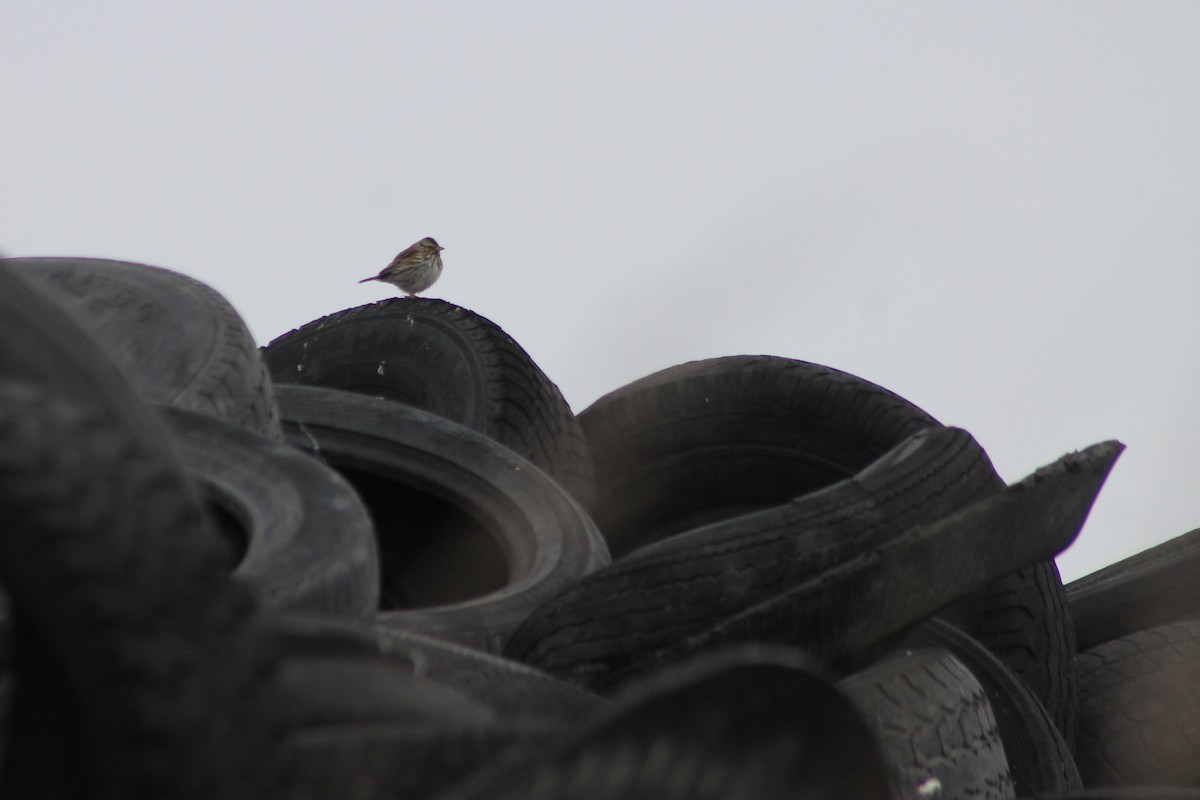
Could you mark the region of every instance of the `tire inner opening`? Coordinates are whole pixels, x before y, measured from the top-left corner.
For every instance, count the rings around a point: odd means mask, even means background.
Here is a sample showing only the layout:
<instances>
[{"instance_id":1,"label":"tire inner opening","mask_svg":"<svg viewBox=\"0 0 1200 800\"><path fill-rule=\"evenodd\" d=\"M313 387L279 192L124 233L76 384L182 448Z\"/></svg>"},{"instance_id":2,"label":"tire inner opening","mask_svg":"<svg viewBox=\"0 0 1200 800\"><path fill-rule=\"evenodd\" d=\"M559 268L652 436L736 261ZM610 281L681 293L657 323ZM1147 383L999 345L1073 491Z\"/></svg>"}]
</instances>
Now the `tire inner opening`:
<instances>
[{"instance_id":1,"label":"tire inner opening","mask_svg":"<svg viewBox=\"0 0 1200 800\"><path fill-rule=\"evenodd\" d=\"M358 491L374 521L381 566L381 610L416 609L462 602L502 589L509 581L508 559L492 533L477 520L447 501L384 476L339 466L339 471Z\"/></svg>"}]
</instances>

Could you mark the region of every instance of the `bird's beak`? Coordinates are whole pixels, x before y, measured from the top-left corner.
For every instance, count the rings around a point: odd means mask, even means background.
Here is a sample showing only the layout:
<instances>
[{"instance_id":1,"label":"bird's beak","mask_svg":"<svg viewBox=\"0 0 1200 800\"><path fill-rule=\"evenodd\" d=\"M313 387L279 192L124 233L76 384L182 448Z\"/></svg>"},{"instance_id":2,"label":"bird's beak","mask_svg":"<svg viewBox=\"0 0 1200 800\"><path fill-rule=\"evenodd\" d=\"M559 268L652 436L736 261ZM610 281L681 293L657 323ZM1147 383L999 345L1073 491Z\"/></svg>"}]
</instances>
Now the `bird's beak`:
<instances>
[{"instance_id":1,"label":"bird's beak","mask_svg":"<svg viewBox=\"0 0 1200 800\"><path fill-rule=\"evenodd\" d=\"M438 246L437 250L442 251L446 249L442 246Z\"/></svg>"}]
</instances>

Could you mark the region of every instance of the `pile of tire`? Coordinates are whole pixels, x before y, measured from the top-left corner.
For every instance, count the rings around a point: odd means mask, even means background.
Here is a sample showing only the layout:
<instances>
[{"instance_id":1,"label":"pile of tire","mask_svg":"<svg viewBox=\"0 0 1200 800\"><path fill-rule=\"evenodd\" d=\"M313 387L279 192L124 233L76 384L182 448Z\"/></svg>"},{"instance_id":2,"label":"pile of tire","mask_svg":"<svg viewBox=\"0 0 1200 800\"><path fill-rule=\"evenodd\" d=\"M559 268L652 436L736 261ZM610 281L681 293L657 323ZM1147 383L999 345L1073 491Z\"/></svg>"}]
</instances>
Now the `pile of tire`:
<instances>
[{"instance_id":1,"label":"pile of tire","mask_svg":"<svg viewBox=\"0 0 1200 800\"><path fill-rule=\"evenodd\" d=\"M975 439L882 387L829 367L776 356L732 356L676 365L610 392L577 416L523 349L491 320L437 299L392 299L327 315L257 347L233 307L209 286L165 269L93 258L0 259L0 796L50 798L382 798L570 800L840 798L1200 798L1200 598L1197 535L1189 534L1065 587L1052 559L1075 538L1122 445L1093 444L1006 486Z\"/></svg>"}]
</instances>

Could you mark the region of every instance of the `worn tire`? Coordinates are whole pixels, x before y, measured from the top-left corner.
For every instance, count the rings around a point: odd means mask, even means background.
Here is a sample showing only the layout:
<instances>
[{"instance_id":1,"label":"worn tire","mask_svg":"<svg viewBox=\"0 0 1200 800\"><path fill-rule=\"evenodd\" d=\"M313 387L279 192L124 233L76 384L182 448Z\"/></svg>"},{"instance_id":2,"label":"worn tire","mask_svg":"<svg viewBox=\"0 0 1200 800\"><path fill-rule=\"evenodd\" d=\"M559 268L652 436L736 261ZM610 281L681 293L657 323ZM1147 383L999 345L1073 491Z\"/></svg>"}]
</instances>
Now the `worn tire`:
<instances>
[{"instance_id":1,"label":"worn tire","mask_svg":"<svg viewBox=\"0 0 1200 800\"><path fill-rule=\"evenodd\" d=\"M849 669L873 660L891 641L919 623L997 579L1030 564L1051 559L1074 540L1123 445L1107 441L1064 456L994 496L987 497L934 522L914 526L806 582L733 615L676 646L675 652L656 654L656 659L737 642L758 641L803 646L806 650Z\"/></svg>"},{"instance_id":2,"label":"worn tire","mask_svg":"<svg viewBox=\"0 0 1200 800\"><path fill-rule=\"evenodd\" d=\"M198 280L164 269L128 262L86 258L17 258L0 261L48 296L70 316L121 370L145 401L203 413L277 440L282 436L271 384L255 343L240 316L223 296Z\"/></svg>"},{"instance_id":3,"label":"worn tire","mask_svg":"<svg viewBox=\"0 0 1200 800\"><path fill-rule=\"evenodd\" d=\"M899 648L937 647L951 654L977 679L987 694L1005 750L1014 786L1019 796L1025 797L1031 794L1062 794L1082 790L1083 785L1070 748L1044 707L1027 685L1013 674L992 652L968 635L942 620L935 619L918 628Z\"/></svg>"},{"instance_id":4,"label":"worn tire","mask_svg":"<svg viewBox=\"0 0 1200 800\"><path fill-rule=\"evenodd\" d=\"M440 639L365 620L320 619L309 616L288 615L270 621L263 634L270 639L275 649L289 655L307 657L352 657L387 661L415 676L453 688L492 710L500 720L532 729L574 726L583 717L605 708L607 700L517 662Z\"/></svg>"},{"instance_id":5,"label":"worn tire","mask_svg":"<svg viewBox=\"0 0 1200 800\"><path fill-rule=\"evenodd\" d=\"M1072 541L1120 448L1112 443L1069 455L998 495L989 496L944 517L943 503L951 509L980 492L981 453L965 431L942 428L919 433L854 478L783 507L700 528L637 551L568 590L533 614L511 638L506 653L585 687L600 690L663 662L731 641L774 641L805 646L824 658L855 658L1009 571L1052 556ZM929 569L937 570L939 581L927 580Z\"/></svg>"},{"instance_id":6,"label":"worn tire","mask_svg":"<svg viewBox=\"0 0 1200 800\"><path fill-rule=\"evenodd\" d=\"M606 699L559 680L548 674L511 660L426 636L385 626L376 626L375 634L383 651L391 656L402 654L413 662L415 673L457 690L492 709L504 721L534 728L572 728L581 719L601 711L609 704Z\"/></svg>"},{"instance_id":7,"label":"worn tire","mask_svg":"<svg viewBox=\"0 0 1200 800\"><path fill-rule=\"evenodd\" d=\"M261 769L259 727L252 711L259 663L242 631L249 599L227 579L216 543L205 529L200 507L176 465L157 451L157 443L115 423L107 413L21 381L0 380L0 516L5 522L0 542L0 580L11 596L17 643L16 690L11 739L0 789L6 796L138 798L240 796L263 789L252 784Z\"/></svg>"},{"instance_id":8,"label":"worn tire","mask_svg":"<svg viewBox=\"0 0 1200 800\"><path fill-rule=\"evenodd\" d=\"M610 708L580 725L575 732L531 747L515 747L494 763L442 795L437 800L692 800L703 798L738 800L888 798L888 781L877 744L848 699L814 671L812 662L793 652L752 647L711 655L630 687Z\"/></svg>"},{"instance_id":9,"label":"worn tire","mask_svg":"<svg viewBox=\"0 0 1200 800\"><path fill-rule=\"evenodd\" d=\"M1015 800L1016 794L1004 747L986 692L968 669L952 655L938 648L900 651L868 669L840 681L838 687L850 698L880 741L885 758L895 771L901 800L935 797L951 800Z\"/></svg>"},{"instance_id":10,"label":"worn tire","mask_svg":"<svg viewBox=\"0 0 1200 800\"><path fill-rule=\"evenodd\" d=\"M166 407L159 408L184 467L211 508L231 549L232 575L249 587L267 609L364 618L377 612L379 604L379 561L371 519L353 488L333 470L299 450L197 413Z\"/></svg>"},{"instance_id":11,"label":"worn tire","mask_svg":"<svg viewBox=\"0 0 1200 800\"><path fill-rule=\"evenodd\" d=\"M573 726L582 718L605 707L608 701L520 663L432 637L369 621L336 620L290 615L270 621L262 634L272 640L274 649L286 655L302 657L349 658L388 662L416 676L456 690L493 711L500 720L531 729Z\"/></svg>"},{"instance_id":12,"label":"worn tire","mask_svg":"<svg viewBox=\"0 0 1200 800\"><path fill-rule=\"evenodd\" d=\"M1064 589L1056 563L1051 559L1019 569L999 582L984 588L942 613L942 617L987 646L1009 669L1029 686L1047 709L1069 747L1074 747L1077 724L1078 690L1076 666L1077 643Z\"/></svg>"},{"instance_id":13,"label":"worn tire","mask_svg":"<svg viewBox=\"0 0 1200 800\"><path fill-rule=\"evenodd\" d=\"M879 546L917 522L934 520L991 491L993 470L984 452L967 432L948 428L931 428L913 435L862 472L823 491L802 496L789 503L698 528L641 548L588 577L538 609L510 639L506 653L580 685L600 691L643 670L693 636Z\"/></svg>"},{"instance_id":14,"label":"worn tire","mask_svg":"<svg viewBox=\"0 0 1200 800\"><path fill-rule=\"evenodd\" d=\"M168 797L257 795L270 790L257 782L270 763L263 758L253 698L260 671L269 665L269 653L248 653L243 623L251 599L227 578L222 557L160 424L97 345L41 291L30 286L0 260L0 378L7 382L8 403L0 413L5 426L2 547L0 581L9 592L18 641L14 729L22 731L8 750L1 788L6 796Z\"/></svg>"},{"instance_id":15,"label":"worn tire","mask_svg":"<svg viewBox=\"0 0 1200 800\"><path fill-rule=\"evenodd\" d=\"M262 351L275 382L343 389L403 403L437 414L488 436L517 452L561 483L587 509L594 501L594 481L590 450L579 423L560 392L518 344L493 322L468 310L442 301L422 298L399 298L341 311L309 323L271 341Z\"/></svg>"},{"instance_id":16,"label":"worn tire","mask_svg":"<svg viewBox=\"0 0 1200 800\"><path fill-rule=\"evenodd\" d=\"M284 656L272 690L280 734L278 750L284 776L283 798L350 798L368 800L401 797L423 797L463 777L504 748L534 734L501 720L485 705L453 689L414 675L401 663L384 658L309 654Z\"/></svg>"},{"instance_id":17,"label":"worn tire","mask_svg":"<svg viewBox=\"0 0 1200 800\"><path fill-rule=\"evenodd\" d=\"M647 376L602 397L579 415L593 448L599 502L594 515L616 561L633 549L686 530L783 503L853 475L916 431L940 425L929 414L898 395L858 377L825 366L775 356L733 356L686 363ZM1073 738L1077 693L1074 670L1075 644L1057 566L1050 560L1000 578L948 612L952 621L991 648L1039 695L1070 742ZM995 491L1004 483L993 474Z\"/></svg>"},{"instance_id":18,"label":"worn tire","mask_svg":"<svg viewBox=\"0 0 1200 800\"><path fill-rule=\"evenodd\" d=\"M489 438L438 416L406 405L328 388L279 385L278 392L288 441L311 452L342 473L359 492L374 518L383 569L383 609L378 619L397 627L444 638L498 653L513 628L549 597L608 562L605 543L588 516L563 489L527 461Z\"/></svg>"},{"instance_id":19,"label":"worn tire","mask_svg":"<svg viewBox=\"0 0 1200 800\"><path fill-rule=\"evenodd\" d=\"M1088 650L1113 639L1120 638L1142 630L1190 618L1200 618L1200 581L1195 580L1200 567L1200 528L1167 541L1074 581L1066 587L1067 600L1081 650Z\"/></svg>"},{"instance_id":20,"label":"worn tire","mask_svg":"<svg viewBox=\"0 0 1200 800\"><path fill-rule=\"evenodd\" d=\"M1095 788L1065 793L1054 793L1031 796L1021 800L1200 800L1200 789L1163 786L1148 786Z\"/></svg>"},{"instance_id":21,"label":"worn tire","mask_svg":"<svg viewBox=\"0 0 1200 800\"><path fill-rule=\"evenodd\" d=\"M598 502L594 515L615 559L637 548L697 526L778 505L850 477L917 431L938 425L930 415L891 392L847 373L805 362L769 356L735 356L686 363L651 374L602 397L578 415L594 451Z\"/></svg>"},{"instance_id":22,"label":"worn tire","mask_svg":"<svg viewBox=\"0 0 1200 800\"><path fill-rule=\"evenodd\" d=\"M1082 789L1077 792L1069 792L1061 794L1038 794L1020 800L1200 800L1200 789L1190 789L1174 786L1129 786L1127 787L1110 787L1094 789Z\"/></svg>"},{"instance_id":23,"label":"worn tire","mask_svg":"<svg viewBox=\"0 0 1200 800\"><path fill-rule=\"evenodd\" d=\"M1076 760L1086 786L1129 786L1156 784L1196 787L1200 782L1200 739L1195 721L1200 717L1200 621L1190 620L1152 628L1108 641L1079 655L1080 721Z\"/></svg>"}]
</instances>

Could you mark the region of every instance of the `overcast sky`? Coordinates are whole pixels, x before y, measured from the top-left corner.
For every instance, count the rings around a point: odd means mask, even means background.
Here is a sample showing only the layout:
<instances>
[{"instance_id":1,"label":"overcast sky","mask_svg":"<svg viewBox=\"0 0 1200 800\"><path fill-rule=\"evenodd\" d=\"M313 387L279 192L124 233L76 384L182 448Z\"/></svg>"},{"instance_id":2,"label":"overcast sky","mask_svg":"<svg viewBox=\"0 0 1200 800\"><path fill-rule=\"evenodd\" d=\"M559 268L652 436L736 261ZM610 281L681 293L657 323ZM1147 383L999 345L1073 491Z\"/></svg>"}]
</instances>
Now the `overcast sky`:
<instances>
[{"instance_id":1,"label":"overcast sky","mask_svg":"<svg viewBox=\"0 0 1200 800\"><path fill-rule=\"evenodd\" d=\"M238 308L261 343L319 316L395 294L388 286L354 282L380 270L397 251L427 234L446 246L444 277L427 294L471 308L508 330L580 411L602 394L652 371L693 359L740 353L777 354L831 365L895 390L943 421L970 429L1009 482L1073 449L1114 437L1128 445L1079 540L1058 562L1068 580L1200 525L1200 313L1200 3L939 3L351 2L60 3L24 1L0 5L0 249L10 255L82 255L135 260L179 270L215 286Z\"/></svg>"}]
</instances>

